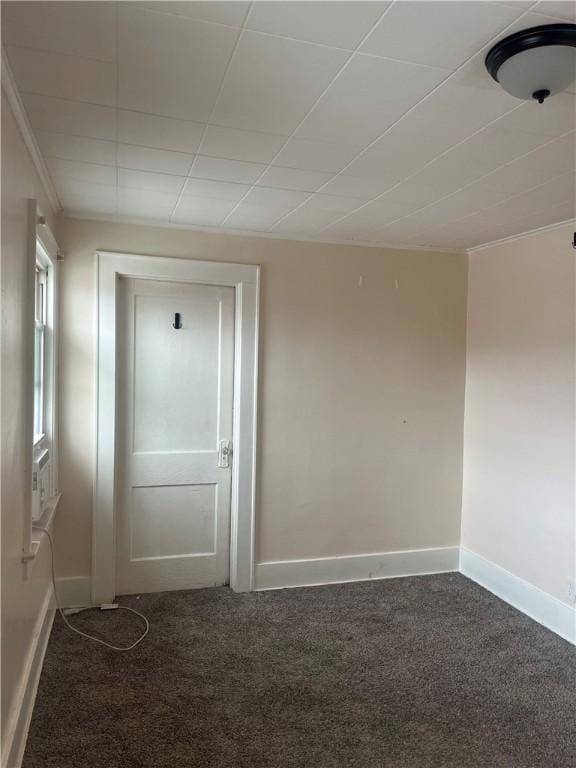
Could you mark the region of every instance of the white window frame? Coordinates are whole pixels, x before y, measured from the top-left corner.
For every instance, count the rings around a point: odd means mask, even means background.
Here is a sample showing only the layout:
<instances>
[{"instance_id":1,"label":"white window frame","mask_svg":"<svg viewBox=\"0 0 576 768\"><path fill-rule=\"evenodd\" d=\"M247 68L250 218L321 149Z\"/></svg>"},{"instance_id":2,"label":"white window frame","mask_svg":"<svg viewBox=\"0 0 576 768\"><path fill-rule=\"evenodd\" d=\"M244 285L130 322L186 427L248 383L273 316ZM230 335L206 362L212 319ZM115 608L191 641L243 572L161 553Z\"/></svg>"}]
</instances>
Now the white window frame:
<instances>
[{"instance_id":1,"label":"white window frame","mask_svg":"<svg viewBox=\"0 0 576 768\"><path fill-rule=\"evenodd\" d=\"M116 399L117 376L116 359L118 302L118 282L121 277L142 278L234 287L235 293L235 336L233 442L230 555L230 587L239 593L253 589L256 467L259 266L165 257L144 256L100 251L96 255L98 293L97 302L97 388L95 471L92 562L92 599L94 604L113 602L116 592L116 484L115 479L117 432Z\"/></svg>"},{"instance_id":2,"label":"white window frame","mask_svg":"<svg viewBox=\"0 0 576 768\"><path fill-rule=\"evenodd\" d=\"M44 218L38 210L36 200L29 200L29 262L30 331L31 357L34 357L34 340L36 317L36 272L37 266L46 271L46 313L44 333L43 398L43 434L35 434L34 415L34 383L30 380L30 432L32 439L30 455L30 482L32 483L32 465L36 456L46 449L50 451L51 475L51 484L48 503L49 519L44 521L46 525L50 523L60 495L59 487L58 402L58 273L59 267L58 258L59 250L55 239ZM39 549L40 539L32 530L32 505L30 505L28 522L24 526L23 559L26 563L34 558ZM29 375L34 376L34 362L32 362Z\"/></svg>"},{"instance_id":3,"label":"white window frame","mask_svg":"<svg viewBox=\"0 0 576 768\"><path fill-rule=\"evenodd\" d=\"M54 472L57 449L56 435L57 427L57 405L56 388L57 366L56 352L57 344L57 274L58 266L56 249L50 248L50 239L44 230L46 225L37 227L35 274L37 266L46 273L45 289L46 293L46 313L44 331L43 372L42 433L34 435L34 450L41 450L47 447L50 451L53 470L52 495L57 491L57 476Z\"/></svg>"}]
</instances>

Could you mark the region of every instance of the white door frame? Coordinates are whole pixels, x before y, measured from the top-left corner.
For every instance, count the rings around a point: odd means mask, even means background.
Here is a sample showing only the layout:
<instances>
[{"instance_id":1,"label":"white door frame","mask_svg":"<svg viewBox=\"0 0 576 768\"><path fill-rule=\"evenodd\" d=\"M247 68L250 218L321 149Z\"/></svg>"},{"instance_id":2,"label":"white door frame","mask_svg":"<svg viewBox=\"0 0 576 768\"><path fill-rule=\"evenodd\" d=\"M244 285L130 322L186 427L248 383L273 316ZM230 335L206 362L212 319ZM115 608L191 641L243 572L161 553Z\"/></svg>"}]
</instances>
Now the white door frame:
<instances>
[{"instance_id":1,"label":"white door frame","mask_svg":"<svg viewBox=\"0 0 576 768\"><path fill-rule=\"evenodd\" d=\"M118 300L118 279L122 276L169 281L228 286L235 288L235 328L233 444L230 549L230 587L238 592L251 591L253 584L255 508L255 497L258 335L259 266L98 251L96 255L97 273L97 356L95 478L93 509L92 580L92 600L94 604L111 602L115 596L116 582L116 418L117 372L116 359Z\"/></svg>"}]
</instances>

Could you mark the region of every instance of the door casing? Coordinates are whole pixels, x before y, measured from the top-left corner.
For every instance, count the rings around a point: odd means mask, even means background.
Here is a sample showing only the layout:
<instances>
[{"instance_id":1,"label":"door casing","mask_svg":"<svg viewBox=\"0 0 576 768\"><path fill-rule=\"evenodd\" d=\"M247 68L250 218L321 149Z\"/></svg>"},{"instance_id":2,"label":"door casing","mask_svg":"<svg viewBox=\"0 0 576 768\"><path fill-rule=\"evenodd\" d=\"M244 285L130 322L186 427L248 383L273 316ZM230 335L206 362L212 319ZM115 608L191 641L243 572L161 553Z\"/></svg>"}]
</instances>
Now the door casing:
<instances>
[{"instance_id":1,"label":"door casing","mask_svg":"<svg viewBox=\"0 0 576 768\"><path fill-rule=\"evenodd\" d=\"M117 389L116 355L118 304L118 280L120 276L168 281L231 286L235 291L235 329L233 445L230 545L230 586L234 591L245 592L253 589L257 418L258 315L260 266L240 264L98 251L96 255L97 293L96 437L93 512L92 575L92 602L96 605L114 601L116 579L116 505Z\"/></svg>"}]
</instances>

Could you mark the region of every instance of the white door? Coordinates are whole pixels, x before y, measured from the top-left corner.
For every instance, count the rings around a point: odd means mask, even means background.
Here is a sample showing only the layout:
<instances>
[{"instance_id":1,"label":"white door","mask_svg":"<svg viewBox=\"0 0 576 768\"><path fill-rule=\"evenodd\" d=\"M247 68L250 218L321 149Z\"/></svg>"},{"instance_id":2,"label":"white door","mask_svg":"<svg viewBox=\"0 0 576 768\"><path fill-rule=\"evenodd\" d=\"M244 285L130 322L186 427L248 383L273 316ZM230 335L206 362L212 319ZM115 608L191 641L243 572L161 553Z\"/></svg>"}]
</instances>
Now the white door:
<instances>
[{"instance_id":1,"label":"white door","mask_svg":"<svg viewBox=\"0 0 576 768\"><path fill-rule=\"evenodd\" d=\"M229 560L234 334L234 293L233 288L121 278L118 341L118 419L117 594L124 594L204 587L229 583Z\"/></svg>"}]
</instances>

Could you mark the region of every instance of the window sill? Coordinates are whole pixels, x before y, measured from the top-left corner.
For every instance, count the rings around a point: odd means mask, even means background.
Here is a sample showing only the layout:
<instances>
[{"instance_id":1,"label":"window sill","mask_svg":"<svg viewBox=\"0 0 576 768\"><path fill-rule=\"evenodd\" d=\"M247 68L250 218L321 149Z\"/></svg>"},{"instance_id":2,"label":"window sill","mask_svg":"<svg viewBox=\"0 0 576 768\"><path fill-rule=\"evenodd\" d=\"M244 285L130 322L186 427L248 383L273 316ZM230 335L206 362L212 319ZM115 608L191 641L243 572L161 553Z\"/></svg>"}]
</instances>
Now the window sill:
<instances>
[{"instance_id":1,"label":"window sill","mask_svg":"<svg viewBox=\"0 0 576 768\"><path fill-rule=\"evenodd\" d=\"M42 541L46 536L40 531L32 527L32 537L29 549L22 557L22 561L25 565L26 569L26 578L30 578L34 563L41 548ZM44 528L51 532L51 530L56 512L61 498L61 494L57 494L50 499L46 504L45 510L41 516L33 525Z\"/></svg>"}]
</instances>

